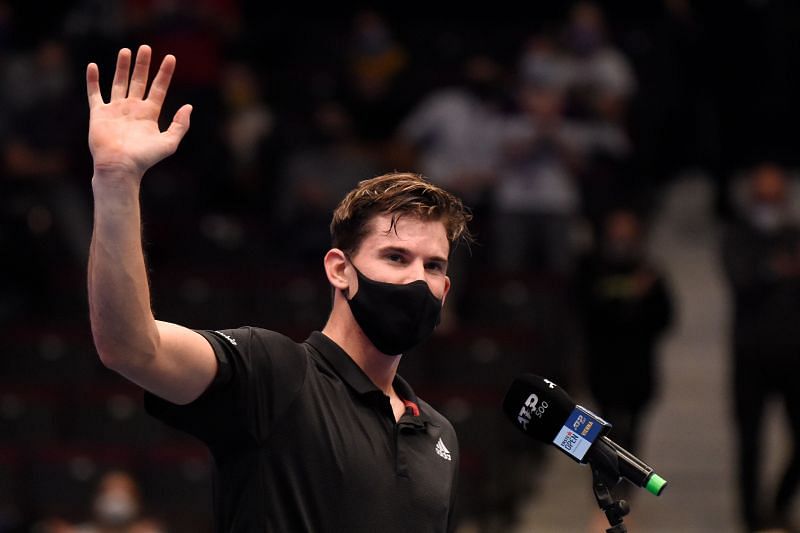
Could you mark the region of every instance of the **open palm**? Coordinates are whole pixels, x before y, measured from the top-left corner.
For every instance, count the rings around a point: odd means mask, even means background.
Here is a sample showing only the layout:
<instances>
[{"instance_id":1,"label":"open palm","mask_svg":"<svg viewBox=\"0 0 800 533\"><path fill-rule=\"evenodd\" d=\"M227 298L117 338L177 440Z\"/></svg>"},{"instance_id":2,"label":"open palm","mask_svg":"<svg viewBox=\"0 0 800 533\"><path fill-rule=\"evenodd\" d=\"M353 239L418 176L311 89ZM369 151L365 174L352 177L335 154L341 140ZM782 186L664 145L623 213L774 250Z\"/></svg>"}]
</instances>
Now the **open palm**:
<instances>
[{"instance_id":1,"label":"open palm","mask_svg":"<svg viewBox=\"0 0 800 533\"><path fill-rule=\"evenodd\" d=\"M92 62L87 68L87 91L90 109L89 146L94 160L95 176L118 172L140 176L149 168L174 152L188 129L191 106L186 104L177 111L167 131L161 132L158 125L158 119L175 67L175 58L171 54L165 57L153 81L149 93L145 98L151 54L150 47L143 45L138 50L133 73L129 76L131 60L131 51L123 48L119 53L109 103L104 103L100 92L98 66Z\"/></svg>"}]
</instances>

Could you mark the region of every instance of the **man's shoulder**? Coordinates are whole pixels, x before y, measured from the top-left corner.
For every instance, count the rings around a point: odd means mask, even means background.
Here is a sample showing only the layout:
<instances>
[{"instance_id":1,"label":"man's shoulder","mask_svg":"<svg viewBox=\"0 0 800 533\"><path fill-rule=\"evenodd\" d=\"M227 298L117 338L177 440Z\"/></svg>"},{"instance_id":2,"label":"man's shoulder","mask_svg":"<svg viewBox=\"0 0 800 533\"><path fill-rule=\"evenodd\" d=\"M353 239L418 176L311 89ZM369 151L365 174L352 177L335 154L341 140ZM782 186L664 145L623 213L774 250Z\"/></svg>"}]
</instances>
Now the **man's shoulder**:
<instances>
[{"instance_id":1,"label":"man's shoulder","mask_svg":"<svg viewBox=\"0 0 800 533\"><path fill-rule=\"evenodd\" d=\"M304 372L309 360L308 351L304 343L297 342L285 334L264 328L252 326L243 326L235 329L205 330L197 331L209 341L213 348L222 369L222 374L226 374L228 367L235 367L239 369L240 375L244 369L248 372L269 367L278 372L291 370Z\"/></svg>"},{"instance_id":2,"label":"man's shoulder","mask_svg":"<svg viewBox=\"0 0 800 533\"><path fill-rule=\"evenodd\" d=\"M204 333L225 341L229 344L240 349L245 346L259 344L267 348L286 349L302 349L302 345L286 335L276 331L254 326L241 326L241 327L230 329L208 330L200 331L201 334Z\"/></svg>"}]
</instances>

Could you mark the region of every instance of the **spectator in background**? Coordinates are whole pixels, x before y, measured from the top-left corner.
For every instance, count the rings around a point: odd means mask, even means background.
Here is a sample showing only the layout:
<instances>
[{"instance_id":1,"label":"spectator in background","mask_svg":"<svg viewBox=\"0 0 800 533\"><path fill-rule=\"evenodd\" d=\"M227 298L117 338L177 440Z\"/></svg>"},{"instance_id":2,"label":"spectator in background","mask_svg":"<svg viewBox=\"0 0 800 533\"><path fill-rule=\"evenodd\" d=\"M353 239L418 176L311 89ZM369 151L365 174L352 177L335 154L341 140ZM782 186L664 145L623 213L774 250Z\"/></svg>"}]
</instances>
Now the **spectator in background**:
<instances>
[{"instance_id":1,"label":"spectator in background","mask_svg":"<svg viewBox=\"0 0 800 533\"><path fill-rule=\"evenodd\" d=\"M87 522L75 525L59 518L53 518L42 521L34 526L34 530L38 533L163 533L167 530L161 523L145 516L142 510L142 502L139 488L135 480L129 473L119 470L108 472L102 476L98 483L96 491L92 501L92 518Z\"/></svg>"},{"instance_id":2,"label":"spectator in background","mask_svg":"<svg viewBox=\"0 0 800 533\"><path fill-rule=\"evenodd\" d=\"M598 405L599 413L613 422L612 437L623 447L634 452L638 449L642 415L658 388L656 361L657 343L672 321L673 309L669 286L664 276L646 255L642 221L633 210L619 209L608 214L604 221L601 242L594 253L585 258L579 269L577 283L580 316L582 320L586 358L585 372L591 392Z\"/></svg>"},{"instance_id":3,"label":"spectator in background","mask_svg":"<svg viewBox=\"0 0 800 533\"><path fill-rule=\"evenodd\" d=\"M197 91L196 96L209 95L215 91L217 81L224 66L224 55L227 47L232 46L241 28L241 15L238 3L225 0L124 0L130 32L145 36L154 42L154 48L180 51L184 58L180 70L175 73L174 89Z\"/></svg>"},{"instance_id":4,"label":"spectator in background","mask_svg":"<svg viewBox=\"0 0 800 533\"><path fill-rule=\"evenodd\" d=\"M129 33L146 42L151 42L155 53L172 53L181 58L181 65L172 81L170 98L177 102L189 102L204 109L204 113L194 117L192 127L193 133L184 140L185 151L166 163L159 179L159 193L164 211L173 214L177 207L215 208L219 199L218 191L230 184L222 151L207 149L219 143L219 127L225 118L219 82L224 73L226 53L235 47L241 26L241 8L239 3L226 0L125 0ZM184 179L203 186L195 189L196 199L187 195L187 188L182 185Z\"/></svg>"},{"instance_id":5,"label":"spectator in background","mask_svg":"<svg viewBox=\"0 0 800 533\"><path fill-rule=\"evenodd\" d=\"M355 13L345 59L345 68L342 92L339 98L350 116L355 134L378 159L382 159L396 128L410 107L413 97L407 85L409 58L405 48L396 40L388 21L379 13L370 9Z\"/></svg>"},{"instance_id":6,"label":"spectator in background","mask_svg":"<svg viewBox=\"0 0 800 533\"><path fill-rule=\"evenodd\" d=\"M342 197L356 185L359 176L373 176L379 172L378 163L356 136L352 118L340 102L328 101L317 105L313 112L311 138L307 144L296 149L288 156L281 180L284 185L283 198L279 205L279 215L285 231L280 233L288 237L284 244L288 246L289 256L300 264L316 263L317 259L329 248L330 238L328 227L330 216Z\"/></svg>"},{"instance_id":7,"label":"spectator in background","mask_svg":"<svg viewBox=\"0 0 800 533\"><path fill-rule=\"evenodd\" d=\"M109 2L104 0L74 0L63 17L63 34L70 43L77 57L82 57L90 50L96 51L109 49L114 49L117 40L124 37L128 29L129 20L126 6L124 2L118 1Z\"/></svg>"},{"instance_id":8,"label":"spectator in background","mask_svg":"<svg viewBox=\"0 0 800 533\"><path fill-rule=\"evenodd\" d=\"M142 509L142 503L138 485L131 475L123 471L112 471L105 474L100 481L92 503L93 518L90 522L79 525L75 528L74 533L163 533L166 529L156 521L143 516Z\"/></svg>"},{"instance_id":9,"label":"spectator in background","mask_svg":"<svg viewBox=\"0 0 800 533\"><path fill-rule=\"evenodd\" d=\"M547 31L529 38L518 63L517 111L505 124L501 135L504 157L499 168L495 193L497 258L500 268L508 270L532 269L563 274L568 273L573 265L573 230L583 214L595 221L608 206L612 197L621 190L621 169L632 151L628 136L619 123L601 115L572 113L575 88L581 88L579 73L582 68ZM591 93L601 90L593 85L584 89Z\"/></svg>"},{"instance_id":10,"label":"spectator in background","mask_svg":"<svg viewBox=\"0 0 800 533\"><path fill-rule=\"evenodd\" d=\"M537 83L556 87L567 88L573 83L574 73L572 58L559 44L556 38L550 32L546 31L541 33L533 34L527 39L518 64L519 75L522 80L529 83Z\"/></svg>"},{"instance_id":11,"label":"spectator in background","mask_svg":"<svg viewBox=\"0 0 800 533\"><path fill-rule=\"evenodd\" d=\"M575 179L579 192L582 212L593 224L598 225L603 216L616 204L634 199L639 187L640 176L633 182L626 170L633 150L626 128L614 113L582 113L583 104L581 98L604 99L602 84L586 84L582 79L586 74L568 51L564 50L550 33L545 32L531 37L524 49L518 65L520 78L526 85L560 88L564 95L563 107L565 116L570 117L575 141L583 153L583 163L574 167Z\"/></svg>"},{"instance_id":12,"label":"spectator in background","mask_svg":"<svg viewBox=\"0 0 800 533\"><path fill-rule=\"evenodd\" d=\"M800 392L795 379L800 368L800 232L800 226L792 216L789 200L789 179L784 169L777 164L765 163L755 168L747 179L748 193L741 215L727 230L723 245L723 261L734 299L732 335L734 407L738 433L740 506L746 526L752 531L767 524L787 527L800 477ZM791 456L781 478L773 504L767 509L763 509L760 462L761 456L761 428L766 400L774 395L782 399L788 416L788 427L792 440Z\"/></svg>"},{"instance_id":13,"label":"spectator in background","mask_svg":"<svg viewBox=\"0 0 800 533\"><path fill-rule=\"evenodd\" d=\"M87 200L72 181L76 168L75 154L81 138L75 106L71 104L75 89L67 45L60 40L44 39L32 51L18 55L9 63L2 81L2 89L5 106L0 112L0 134L2 138L2 153L5 173L4 196L26 205L30 228L34 234L47 231L51 224L61 233L71 259L82 265L89 242L90 230L89 208Z\"/></svg>"},{"instance_id":14,"label":"spectator in background","mask_svg":"<svg viewBox=\"0 0 800 533\"><path fill-rule=\"evenodd\" d=\"M64 42L50 38L39 41L32 49L8 55L0 80L0 154L3 171L0 180L0 245L5 250L11 250L0 264L0 320L40 307L52 312L53 278L49 275L55 264L64 272L73 267L83 268L91 230L89 199L77 185L75 179L78 162L75 155L86 132L78 126L81 113L73 103L74 80L70 68L68 47Z\"/></svg>"},{"instance_id":15,"label":"spectator in background","mask_svg":"<svg viewBox=\"0 0 800 533\"><path fill-rule=\"evenodd\" d=\"M247 63L233 61L224 66L220 80L220 90L223 107L221 134L226 156L224 166L228 178L220 186L218 198L227 200L235 210L251 212L271 212L276 191L278 150L275 114L263 97L261 83L254 69Z\"/></svg>"},{"instance_id":16,"label":"spectator in background","mask_svg":"<svg viewBox=\"0 0 800 533\"><path fill-rule=\"evenodd\" d=\"M598 117L620 123L624 118L628 103L636 87L636 83L632 67L624 55L609 42L602 11L594 2L579 2L572 8L569 21L565 30L565 41L572 58L571 88L573 100L575 104L574 113L585 118L594 118Z\"/></svg>"},{"instance_id":17,"label":"spectator in background","mask_svg":"<svg viewBox=\"0 0 800 533\"><path fill-rule=\"evenodd\" d=\"M463 66L463 79L460 84L435 91L422 100L403 121L398 130L397 141L410 156L406 163L420 170L438 184L458 193L473 207L484 203L499 160L500 104L499 98L502 91L502 67L488 56L480 54L468 57Z\"/></svg>"},{"instance_id":18,"label":"spectator in background","mask_svg":"<svg viewBox=\"0 0 800 533\"><path fill-rule=\"evenodd\" d=\"M494 236L497 266L504 271L529 271L567 273L571 267L571 250L570 230L580 208L580 198L574 174L582 163L576 134L580 126L563 116L564 88L557 84L543 81L533 83L523 82L518 91L519 111L506 122L503 134L503 158L498 168L498 175L494 193Z\"/></svg>"}]
</instances>

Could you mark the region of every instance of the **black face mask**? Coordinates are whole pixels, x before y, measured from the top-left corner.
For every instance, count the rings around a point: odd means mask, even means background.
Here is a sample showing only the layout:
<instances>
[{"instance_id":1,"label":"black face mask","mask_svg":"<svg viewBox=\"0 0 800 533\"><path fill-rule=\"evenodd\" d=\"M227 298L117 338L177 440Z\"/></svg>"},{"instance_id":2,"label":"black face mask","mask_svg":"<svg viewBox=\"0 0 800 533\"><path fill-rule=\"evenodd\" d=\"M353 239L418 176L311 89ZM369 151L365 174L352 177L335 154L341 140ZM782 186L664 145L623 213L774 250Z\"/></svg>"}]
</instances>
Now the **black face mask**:
<instances>
[{"instance_id":1,"label":"black face mask","mask_svg":"<svg viewBox=\"0 0 800 533\"><path fill-rule=\"evenodd\" d=\"M419 280L406 284L395 284L375 281L365 276L353 265L358 277L358 290L352 299L347 300L355 319L366 335L376 348L383 353L389 355L401 354L419 344L429 336L440 321L442 301L434 296L425 281Z\"/></svg>"}]
</instances>

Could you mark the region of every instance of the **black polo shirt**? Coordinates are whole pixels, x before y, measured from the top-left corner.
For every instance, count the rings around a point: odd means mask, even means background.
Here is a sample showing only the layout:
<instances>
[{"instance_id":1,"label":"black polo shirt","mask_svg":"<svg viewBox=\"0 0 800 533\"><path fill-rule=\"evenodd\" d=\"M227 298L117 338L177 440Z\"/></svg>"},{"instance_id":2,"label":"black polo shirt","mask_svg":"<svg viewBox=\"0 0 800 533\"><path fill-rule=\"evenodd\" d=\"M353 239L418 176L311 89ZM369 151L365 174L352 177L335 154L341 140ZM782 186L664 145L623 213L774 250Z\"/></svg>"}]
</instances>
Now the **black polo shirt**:
<instances>
[{"instance_id":1,"label":"black polo shirt","mask_svg":"<svg viewBox=\"0 0 800 533\"><path fill-rule=\"evenodd\" d=\"M458 456L457 438L451 423L418 397L399 375L392 384L407 406L405 415L396 423L388 396L382 393L339 346L320 332L313 332L305 343L297 343L278 333L258 328L247 327L217 332L199 331L211 344L219 362L217 375L208 389L194 402L180 407L146 392L145 407L151 415L206 442L215 461L214 488L215 530L221 532L442 532L452 530Z\"/></svg>"}]
</instances>

